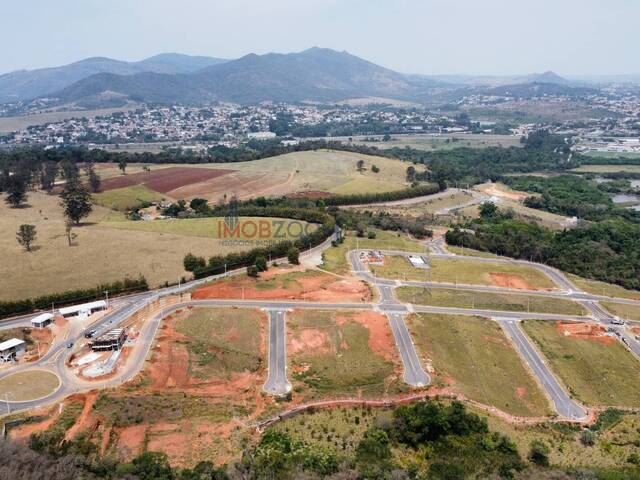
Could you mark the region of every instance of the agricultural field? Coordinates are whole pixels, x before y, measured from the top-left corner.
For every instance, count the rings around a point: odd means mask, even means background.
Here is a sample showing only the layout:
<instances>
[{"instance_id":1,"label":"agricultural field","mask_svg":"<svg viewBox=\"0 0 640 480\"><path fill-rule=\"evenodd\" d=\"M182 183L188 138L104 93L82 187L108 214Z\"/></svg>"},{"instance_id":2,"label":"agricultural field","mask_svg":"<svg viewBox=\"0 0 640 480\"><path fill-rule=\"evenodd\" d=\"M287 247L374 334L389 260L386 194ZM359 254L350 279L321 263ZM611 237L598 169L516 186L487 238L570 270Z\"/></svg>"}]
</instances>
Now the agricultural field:
<instances>
[{"instance_id":1,"label":"agricultural field","mask_svg":"<svg viewBox=\"0 0 640 480\"><path fill-rule=\"evenodd\" d=\"M296 267L285 266L271 268L265 272L261 272L259 278L252 278L248 276L238 276L215 281L204 286L196 288L192 294L192 299L241 299L264 300L296 300L357 303L370 301L372 297L370 286L364 282L352 277L343 278L320 270L306 270L301 266Z\"/></svg>"},{"instance_id":2,"label":"agricultural field","mask_svg":"<svg viewBox=\"0 0 640 480\"><path fill-rule=\"evenodd\" d=\"M117 211L125 212L139 205L144 202L160 202L166 200L163 195L143 185L128 186L130 187L117 188L100 192L93 195L94 201L99 205Z\"/></svg>"},{"instance_id":3,"label":"agricultural field","mask_svg":"<svg viewBox=\"0 0 640 480\"><path fill-rule=\"evenodd\" d=\"M444 289L436 288L430 289L419 287L400 287L396 289L396 294L399 300L417 305L423 305L464 308L521 312L528 312L550 313L570 315L584 315L584 310L580 304L569 300L530 295L522 295L505 293L477 292L453 289Z\"/></svg>"},{"instance_id":4,"label":"agricultural field","mask_svg":"<svg viewBox=\"0 0 640 480\"><path fill-rule=\"evenodd\" d=\"M404 256L387 256L384 260L384 266L371 266L371 271L382 278L408 280L431 281L461 284L493 285L507 288L551 290L558 288L549 278L541 272L533 268L515 264L495 264L472 260L435 258L429 257L430 269L418 269L412 266Z\"/></svg>"},{"instance_id":5,"label":"agricultural field","mask_svg":"<svg viewBox=\"0 0 640 480\"><path fill-rule=\"evenodd\" d=\"M604 328L598 325L582 324L566 324L534 320L523 321L523 329L534 341L550 363L553 370L576 398L588 405L597 406L619 406L636 407L640 406L640 384L628 380L640 376L640 362L614 338L605 334Z\"/></svg>"},{"instance_id":6,"label":"agricultural field","mask_svg":"<svg viewBox=\"0 0 640 480\"><path fill-rule=\"evenodd\" d=\"M426 248L419 241L414 240L403 234L390 232L379 230L371 230L376 234L376 239L358 238L347 232L344 235L344 241L340 244L324 251L322 255L323 262L321 266L322 269L336 274L344 275L350 272L350 266L347 260L347 252L351 250L359 248L364 249L383 249L398 250L412 252L417 252L426 251Z\"/></svg>"},{"instance_id":7,"label":"agricultural field","mask_svg":"<svg viewBox=\"0 0 640 480\"><path fill-rule=\"evenodd\" d=\"M589 151L582 154L588 157L601 158L621 158L625 159L627 158L632 159L636 159L640 158L640 153L636 152L618 152L596 151Z\"/></svg>"},{"instance_id":8,"label":"agricultural field","mask_svg":"<svg viewBox=\"0 0 640 480\"><path fill-rule=\"evenodd\" d=\"M293 384L294 400L299 397L305 400L312 399L342 397L378 397L400 393L407 388L402 380L402 368L386 316L376 312L352 312L299 310L287 314L287 353L290 363L290 379Z\"/></svg>"},{"instance_id":9,"label":"agricultural field","mask_svg":"<svg viewBox=\"0 0 640 480\"><path fill-rule=\"evenodd\" d=\"M452 392L459 392L468 398L497 408L509 414L520 416L539 416L552 414L547 399L532 376L528 373L519 357L497 323L480 317L421 314L413 314L408 319L408 324L417 347L425 362L429 363L435 373L436 386Z\"/></svg>"},{"instance_id":10,"label":"agricultural field","mask_svg":"<svg viewBox=\"0 0 640 480\"><path fill-rule=\"evenodd\" d=\"M186 220L188 228L182 228L183 220L149 222L111 222L117 214L100 206L94 206L94 211L80 227L71 230L76 237L70 247L65 231L65 223L58 197L38 192L29 192L27 208L12 209L0 201L0 247L4 253L0 279L0 300L16 300L51 293L95 286L102 283L122 280L125 276L136 277L140 274L144 275L152 287L168 281L174 282L188 274L183 267L183 258L186 253L208 257L217 254L224 254L254 247L214 238L213 231L208 239L204 234L209 227L213 219ZM31 224L36 226L37 234L34 251L26 253L16 240L16 232L21 224ZM269 237L261 240L273 240Z\"/></svg>"},{"instance_id":11,"label":"agricultural field","mask_svg":"<svg viewBox=\"0 0 640 480\"><path fill-rule=\"evenodd\" d=\"M281 196L295 193L302 194L307 193L311 196L324 196L334 194L345 194L383 192L401 189L409 186L406 180L406 163L398 160L355 153L331 151L308 151L291 153L279 156L252 161L227 164L151 165L134 164L127 167L127 175L122 175L115 164L99 164L99 171L103 177L103 191L143 185L169 199L181 199L204 198L213 203L235 196L242 200L262 196ZM358 160L364 160L363 171L357 171ZM378 174L371 171L374 164L379 168ZM150 171L142 170L148 167Z\"/></svg>"},{"instance_id":12,"label":"agricultural field","mask_svg":"<svg viewBox=\"0 0 640 480\"><path fill-rule=\"evenodd\" d=\"M366 141L361 137L354 139L353 143L376 147L382 149L411 147L415 149L431 151L466 147L469 148L484 148L494 146L509 147L513 146L517 147L521 146L520 137L512 135L486 134L472 134L466 133L454 134L445 133L441 134L393 135L390 141L380 141L370 142Z\"/></svg>"},{"instance_id":13,"label":"agricultural field","mask_svg":"<svg viewBox=\"0 0 640 480\"><path fill-rule=\"evenodd\" d=\"M610 302L599 302L607 310L613 314L618 316L623 319L628 320L640 320L640 305L631 305L622 303Z\"/></svg>"},{"instance_id":14,"label":"agricultural field","mask_svg":"<svg viewBox=\"0 0 640 480\"><path fill-rule=\"evenodd\" d=\"M88 441L101 448L104 455L126 460L146 450L166 452L173 465L192 466L202 459L220 463L239 456L242 444L251 438L252 432L243 427L243 422L249 422L278 408L273 399L262 394L261 390L266 374L267 317L263 311L248 309L220 308L195 308L176 312L163 323L150 357L141 373L130 383L109 391L88 394L85 404L89 403L88 413L82 421L77 420L75 435L86 435Z\"/></svg>"}]
</instances>

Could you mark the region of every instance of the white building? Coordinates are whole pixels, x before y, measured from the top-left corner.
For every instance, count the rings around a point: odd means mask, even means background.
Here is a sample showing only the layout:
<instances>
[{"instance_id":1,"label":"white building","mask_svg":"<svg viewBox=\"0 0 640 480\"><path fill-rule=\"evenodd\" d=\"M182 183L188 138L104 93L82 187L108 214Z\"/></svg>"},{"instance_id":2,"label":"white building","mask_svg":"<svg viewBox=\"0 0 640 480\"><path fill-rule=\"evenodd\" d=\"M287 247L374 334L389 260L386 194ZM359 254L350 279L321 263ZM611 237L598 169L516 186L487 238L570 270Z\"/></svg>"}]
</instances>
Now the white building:
<instances>
[{"instance_id":1,"label":"white building","mask_svg":"<svg viewBox=\"0 0 640 480\"><path fill-rule=\"evenodd\" d=\"M60 308L59 312L62 316L66 318L75 317L80 319L84 319L88 317L92 314L97 311L106 309L107 303L103 300L93 302L79 305L67 307Z\"/></svg>"},{"instance_id":2,"label":"white building","mask_svg":"<svg viewBox=\"0 0 640 480\"><path fill-rule=\"evenodd\" d=\"M26 349L26 341L15 338L13 338L4 342L0 343L0 360L6 362L11 360L25 353Z\"/></svg>"},{"instance_id":3,"label":"white building","mask_svg":"<svg viewBox=\"0 0 640 480\"><path fill-rule=\"evenodd\" d=\"M53 322L54 316L53 314L49 313L44 313L40 315L39 315L31 320L31 323L34 328L43 328Z\"/></svg>"},{"instance_id":4,"label":"white building","mask_svg":"<svg viewBox=\"0 0 640 480\"><path fill-rule=\"evenodd\" d=\"M276 138L276 134L273 132L266 131L264 132L251 132L247 134L248 139L264 140Z\"/></svg>"}]
</instances>

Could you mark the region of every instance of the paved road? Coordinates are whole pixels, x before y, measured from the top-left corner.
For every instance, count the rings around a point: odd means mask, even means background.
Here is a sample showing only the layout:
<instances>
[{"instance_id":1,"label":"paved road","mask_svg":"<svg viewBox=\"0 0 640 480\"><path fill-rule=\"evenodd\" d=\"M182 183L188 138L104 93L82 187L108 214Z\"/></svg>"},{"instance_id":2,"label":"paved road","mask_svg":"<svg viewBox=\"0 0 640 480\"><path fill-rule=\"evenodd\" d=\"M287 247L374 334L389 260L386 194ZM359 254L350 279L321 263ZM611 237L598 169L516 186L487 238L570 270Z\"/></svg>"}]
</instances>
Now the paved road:
<instances>
[{"instance_id":1,"label":"paved road","mask_svg":"<svg viewBox=\"0 0 640 480\"><path fill-rule=\"evenodd\" d=\"M282 310L269 310L269 354L268 359L269 363L268 376L263 388L264 391L272 395L282 396L287 394L291 391L292 387L287 378L286 369L286 349L285 312Z\"/></svg>"},{"instance_id":2,"label":"paved road","mask_svg":"<svg viewBox=\"0 0 640 480\"><path fill-rule=\"evenodd\" d=\"M404 372L403 376L405 383L415 387L423 387L429 384L431 380L429 376L422 367L410 334L407 327L403 315L396 313L388 313L387 316L389 320L392 332L402 360L404 368Z\"/></svg>"},{"instance_id":3,"label":"paved road","mask_svg":"<svg viewBox=\"0 0 640 480\"><path fill-rule=\"evenodd\" d=\"M509 338L510 338L525 361L540 382L544 390L554 403L556 411L563 417L574 420L579 420L584 418L588 415L585 409L569 397L567 393L560 384L529 340L521 329L518 321L512 320L498 321Z\"/></svg>"}]
</instances>

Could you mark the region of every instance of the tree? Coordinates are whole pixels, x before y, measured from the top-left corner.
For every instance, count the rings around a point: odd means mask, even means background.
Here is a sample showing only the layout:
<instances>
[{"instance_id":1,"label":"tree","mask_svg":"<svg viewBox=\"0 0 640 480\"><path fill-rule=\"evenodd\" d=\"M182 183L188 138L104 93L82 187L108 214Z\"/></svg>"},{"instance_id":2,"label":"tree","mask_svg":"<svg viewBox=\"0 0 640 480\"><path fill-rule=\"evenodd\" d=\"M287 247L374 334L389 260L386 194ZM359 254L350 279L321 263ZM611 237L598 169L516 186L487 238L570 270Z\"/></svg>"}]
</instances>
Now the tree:
<instances>
[{"instance_id":1,"label":"tree","mask_svg":"<svg viewBox=\"0 0 640 480\"><path fill-rule=\"evenodd\" d=\"M139 480L173 480L173 473L166 454L159 452L146 452L133 459L132 463L134 468L132 473L138 476Z\"/></svg>"},{"instance_id":2,"label":"tree","mask_svg":"<svg viewBox=\"0 0 640 480\"><path fill-rule=\"evenodd\" d=\"M93 163L89 163L85 165L85 173L89 180L89 184L92 192L96 193L100 191L101 181L99 174L96 171Z\"/></svg>"},{"instance_id":3,"label":"tree","mask_svg":"<svg viewBox=\"0 0 640 480\"><path fill-rule=\"evenodd\" d=\"M183 260L183 264L186 271L192 272L203 269L206 265L206 260L202 257L198 257L192 254L193 253L188 253Z\"/></svg>"},{"instance_id":4,"label":"tree","mask_svg":"<svg viewBox=\"0 0 640 480\"><path fill-rule=\"evenodd\" d=\"M76 163L70 160L66 160L61 163L62 173L65 179L65 183L77 183L79 179L79 172L78 167Z\"/></svg>"},{"instance_id":5,"label":"tree","mask_svg":"<svg viewBox=\"0 0 640 480\"><path fill-rule=\"evenodd\" d=\"M31 252L32 245L35 240L36 236L36 228L34 225L26 224L22 224L19 228L17 234L17 240L19 244L25 248L27 252Z\"/></svg>"},{"instance_id":6,"label":"tree","mask_svg":"<svg viewBox=\"0 0 640 480\"><path fill-rule=\"evenodd\" d=\"M48 193L50 193L53 188L58 171L58 164L53 161L46 161L42 167L40 174L40 181L42 189Z\"/></svg>"},{"instance_id":7,"label":"tree","mask_svg":"<svg viewBox=\"0 0 640 480\"><path fill-rule=\"evenodd\" d=\"M596 435L592 430L588 429L584 429L581 433L580 440L583 445L587 446L591 446L595 445L596 439Z\"/></svg>"},{"instance_id":8,"label":"tree","mask_svg":"<svg viewBox=\"0 0 640 480\"><path fill-rule=\"evenodd\" d=\"M376 165L372 165L371 170L374 173L379 173L380 169Z\"/></svg>"},{"instance_id":9,"label":"tree","mask_svg":"<svg viewBox=\"0 0 640 480\"><path fill-rule=\"evenodd\" d=\"M247 267L247 275L251 277L258 277L259 273L258 269L255 265L251 265Z\"/></svg>"},{"instance_id":10,"label":"tree","mask_svg":"<svg viewBox=\"0 0 640 480\"><path fill-rule=\"evenodd\" d=\"M266 271L268 268L267 262L266 258L262 256L259 256L255 258L255 266L258 270L260 272Z\"/></svg>"},{"instance_id":11,"label":"tree","mask_svg":"<svg viewBox=\"0 0 640 480\"><path fill-rule=\"evenodd\" d=\"M61 206L63 206L65 215L68 220L73 222L77 225L79 224L81 219L87 217L91 212L93 207L91 202L92 198L90 193L87 188L77 181L73 181L71 182L67 182L61 194Z\"/></svg>"},{"instance_id":12,"label":"tree","mask_svg":"<svg viewBox=\"0 0 640 480\"><path fill-rule=\"evenodd\" d=\"M65 223L65 231L68 241L68 246L72 246L73 242L77 236L76 234L72 232L72 229L74 225L73 222L67 219Z\"/></svg>"},{"instance_id":13,"label":"tree","mask_svg":"<svg viewBox=\"0 0 640 480\"><path fill-rule=\"evenodd\" d=\"M357 169L360 173L361 172L364 170L364 160L361 159L357 161Z\"/></svg>"},{"instance_id":14,"label":"tree","mask_svg":"<svg viewBox=\"0 0 640 480\"><path fill-rule=\"evenodd\" d=\"M294 247L293 247L288 250L287 255L288 262L291 264L297 265L300 263L299 258L300 252L298 248Z\"/></svg>"},{"instance_id":15,"label":"tree","mask_svg":"<svg viewBox=\"0 0 640 480\"><path fill-rule=\"evenodd\" d=\"M125 158L120 158L118 162L118 167L122 172L123 176L126 173L127 161Z\"/></svg>"},{"instance_id":16,"label":"tree","mask_svg":"<svg viewBox=\"0 0 640 480\"><path fill-rule=\"evenodd\" d=\"M21 175L15 174L8 177L6 184L6 191L7 195L5 199L6 203L10 205L13 208L18 208L26 201L27 197L26 193L27 189L27 182Z\"/></svg>"},{"instance_id":17,"label":"tree","mask_svg":"<svg viewBox=\"0 0 640 480\"><path fill-rule=\"evenodd\" d=\"M406 180L409 182L413 182L415 179L416 174L416 170L414 166L408 166L406 170Z\"/></svg>"},{"instance_id":18,"label":"tree","mask_svg":"<svg viewBox=\"0 0 640 480\"><path fill-rule=\"evenodd\" d=\"M492 202L485 202L481 204L480 209L480 216L483 218L494 218L498 211L498 207Z\"/></svg>"},{"instance_id":19,"label":"tree","mask_svg":"<svg viewBox=\"0 0 640 480\"><path fill-rule=\"evenodd\" d=\"M529 455L528 457L531 462L541 466L549 466L549 458L548 458L550 450L548 446L543 442L539 440L532 440Z\"/></svg>"},{"instance_id":20,"label":"tree","mask_svg":"<svg viewBox=\"0 0 640 480\"><path fill-rule=\"evenodd\" d=\"M207 200L202 198L195 198L191 200L189 205L191 209L198 213L208 213L210 210Z\"/></svg>"}]
</instances>

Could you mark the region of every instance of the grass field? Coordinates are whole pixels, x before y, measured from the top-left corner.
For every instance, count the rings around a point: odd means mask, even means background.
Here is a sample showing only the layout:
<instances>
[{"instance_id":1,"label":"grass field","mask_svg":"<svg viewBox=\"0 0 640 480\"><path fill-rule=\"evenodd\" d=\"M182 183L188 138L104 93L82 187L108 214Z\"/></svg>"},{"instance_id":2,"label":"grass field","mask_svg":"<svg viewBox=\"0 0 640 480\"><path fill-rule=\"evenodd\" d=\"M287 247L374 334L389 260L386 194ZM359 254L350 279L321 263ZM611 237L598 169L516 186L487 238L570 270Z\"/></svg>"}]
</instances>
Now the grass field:
<instances>
[{"instance_id":1,"label":"grass field","mask_svg":"<svg viewBox=\"0 0 640 480\"><path fill-rule=\"evenodd\" d=\"M520 359L497 323L480 317L416 314L409 316L409 325L418 349L425 358L432 363L439 384L460 392L469 398L519 416L535 416L551 414L550 407L546 398L531 375L526 371Z\"/></svg>"},{"instance_id":2,"label":"grass field","mask_svg":"<svg viewBox=\"0 0 640 480\"><path fill-rule=\"evenodd\" d=\"M497 255L489 252L485 252L472 249L468 248L464 248L456 246L447 245L447 249L448 251L457 255L466 256L478 257L485 258L501 258Z\"/></svg>"},{"instance_id":3,"label":"grass field","mask_svg":"<svg viewBox=\"0 0 640 480\"><path fill-rule=\"evenodd\" d=\"M379 230L373 230L376 235L376 239L358 238L351 234L345 233L344 242L335 247L331 247L323 252L323 262L320 268L334 273L344 275L350 271L350 266L346 257L348 251L358 248L365 249L386 249L417 252L426 251L426 248L419 242L410 238L405 235Z\"/></svg>"},{"instance_id":4,"label":"grass field","mask_svg":"<svg viewBox=\"0 0 640 480\"><path fill-rule=\"evenodd\" d=\"M95 202L104 207L119 211L126 211L144 202L156 202L164 200L166 196L154 191L143 185L134 185L136 186L127 187L105 191L93 195Z\"/></svg>"},{"instance_id":5,"label":"grass field","mask_svg":"<svg viewBox=\"0 0 640 480\"><path fill-rule=\"evenodd\" d=\"M600 302L600 304L613 314L618 316L621 318L631 320L640 320L640 306L613 302Z\"/></svg>"},{"instance_id":6,"label":"grass field","mask_svg":"<svg viewBox=\"0 0 640 480\"><path fill-rule=\"evenodd\" d=\"M200 378L229 378L232 373L247 371L254 372L261 367L263 360L261 354L261 337L255 333L260 331L261 324L267 321L264 313L256 310L224 308L196 308L191 311L189 316L179 319L176 325L176 330L187 338L189 355L189 372Z\"/></svg>"},{"instance_id":7,"label":"grass field","mask_svg":"<svg viewBox=\"0 0 640 480\"><path fill-rule=\"evenodd\" d=\"M60 383L59 378L53 373L43 370L30 370L32 371L19 372L0 379L0 398L12 401L28 401L41 398L54 392L58 387Z\"/></svg>"},{"instance_id":8,"label":"grass field","mask_svg":"<svg viewBox=\"0 0 640 480\"><path fill-rule=\"evenodd\" d=\"M401 301L418 305L424 305L508 311L550 313L572 315L584 315L584 309L577 303L569 300L530 295L484 292L476 292L452 289L430 289L419 287L398 287L395 294Z\"/></svg>"},{"instance_id":9,"label":"grass field","mask_svg":"<svg viewBox=\"0 0 640 480\"><path fill-rule=\"evenodd\" d=\"M640 406L640 383L628 380L640 377L640 362L617 341L606 342L565 336L559 332L555 323L535 320L523 321L523 329L535 342L550 363L553 370L562 380L572 394L587 405L600 406L621 406L636 407Z\"/></svg>"},{"instance_id":10,"label":"grass field","mask_svg":"<svg viewBox=\"0 0 640 480\"><path fill-rule=\"evenodd\" d=\"M355 139L354 143L377 147L382 149L411 147L415 149L428 151L458 148L466 147L471 148L484 148L492 146L503 146L501 147L521 146L520 137L511 135L483 134L454 134L444 133L444 134L400 135L393 135L391 140L387 141L366 142L361 138Z\"/></svg>"},{"instance_id":11,"label":"grass field","mask_svg":"<svg viewBox=\"0 0 640 480\"><path fill-rule=\"evenodd\" d=\"M188 275L183 268L183 256L189 252L205 257L253 248L252 244L246 245L231 243L215 238L212 231L209 239L202 235L209 227L212 219L187 220L187 224L181 224L182 220L139 222L112 222L115 212L96 205L84 225L72 230L78 236L70 247L65 232L65 224L58 197L30 191L28 199L29 208L11 209L4 202L0 202L0 247L4 253L3 260L0 264L0 300L22 299L50 293L94 286L101 283L122 280L125 275L133 277L143 274L153 287L166 281L175 282L182 276ZM21 224L36 225L37 235L34 252L28 253L16 242L16 232Z\"/></svg>"},{"instance_id":12,"label":"grass field","mask_svg":"<svg viewBox=\"0 0 640 480\"><path fill-rule=\"evenodd\" d=\"M610 284L596 280L586 279L572 274L568 274L569 279L579 288L589 293L597 295L603 295L613 297L636 299L640 300L640 291L628 290L618 285Z\"/></svg>"},{"instance_id":13,"label":"grass field","mask_svg":"<svg viewBox=\"0 0 640 480\"><path fill-rule=\"evenodd\" d=\"M391 256L385 258L385 266L371 266L371 270L378 276L391 279L426 280L451 283L487 285L496 285L489 274L505 275L507 279L518 282L525 286L536 289L552 289L556 288L555 284L544 274L530 267L518 265L494 264L471 260L429 258L430 269L418 269L412 266L407 259L401 256Z\"/></svg>"},{"instance_id":14,"label":"grass field","mask_svg":"<svg viewBox=\"0 0 640 480\"><path fill-rule=\"evenodd\" d=\"M640 158L640 153L634 152L617 152L595 151L590 151L583 154L588 157L603 158L625 158L636 159Z\"/></svg>"},{"instance_id":15,"label":"grass field","mask_svg":"<svg viewBox=\"0 0 640 480\"><path fill-rule=\"evenodd\" d=\"M571 171L579 173L610 173L621 172L640 173L640 165L629 165L622 164L618 165L583 165L572 170Z\"/></svg>"},{"instance_id":16,"label":"grass field","mask_svg":"<svg viewBox=\"0 0 640 480\"><path fill-rule=\"evenodd\" d=\"M434 194L430 200L418 203L403 205L381 206L371 206L353 207L360 211L383 212L393 214L417 217L427 214L433 215L443 210L465 204L473 200L472 195L463 191L442 195L441 193Z\"/></svg>"},{"instance_id":17,"label":"grass field","mask_svg":"<svg viewBox=\"0 0 640 480\"><path fill-rule=\"evenodd\" d=\"M404 391L405 387L400 377L399 364L386 318L380 314L369 312L354 313L350 312L308 311L291 312L287 318L288 340L288 355L291 365L291 379L294 384L294 393L298 393L307 398L325 398L335 396L378 396ZM386 357L380 352L376 352L373 348L385 348L390 357Z\"/></svg>"}]
</instances>

